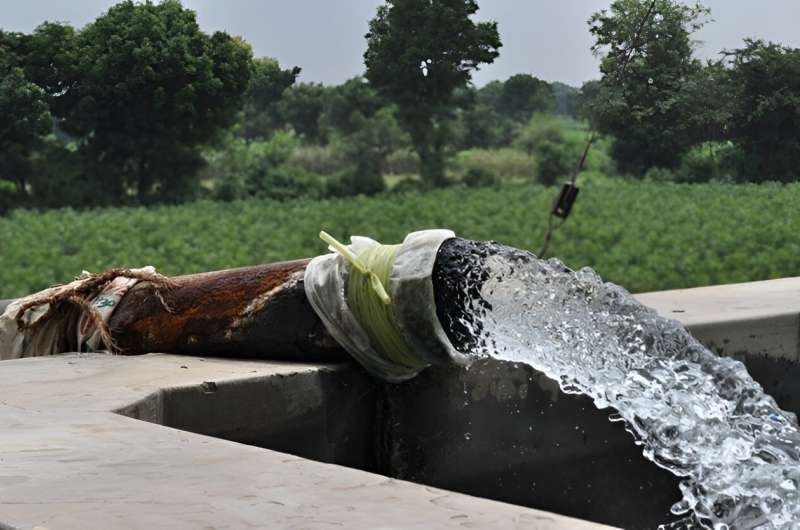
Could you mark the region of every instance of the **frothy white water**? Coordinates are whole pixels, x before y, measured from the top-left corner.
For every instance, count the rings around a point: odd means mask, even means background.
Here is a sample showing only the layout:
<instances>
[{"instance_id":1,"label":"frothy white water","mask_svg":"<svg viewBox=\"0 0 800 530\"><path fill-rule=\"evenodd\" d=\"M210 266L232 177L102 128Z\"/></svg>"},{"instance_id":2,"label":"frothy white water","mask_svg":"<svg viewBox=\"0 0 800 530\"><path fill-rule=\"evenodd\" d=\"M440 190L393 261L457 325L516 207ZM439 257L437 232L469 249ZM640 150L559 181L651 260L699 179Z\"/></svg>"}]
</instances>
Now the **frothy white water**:
<instances>
[{"instance_id":1,"label":"frothy white water","mask_svg":"<svg viewBox=\"0 0 800 530\"><path fill-rule=\"evenodd\" d=\"M473 292L466 323L479 338L473 353L527 364L559 381L564 392L589 395L599 408L612 407L616 412L611 419L623 420L648 459L682 477L682 500L673 506L672 513L692 515L705 527L784 529L800 527L800 433L795 415L781 410L752 378L740 361L715 355L696 341L678 322L660 317L617 285L606 283L591 269L572 271L556 260L541 261L526 253L503 253L486 258L479 301Z\"/></svg>"}]
</instances>

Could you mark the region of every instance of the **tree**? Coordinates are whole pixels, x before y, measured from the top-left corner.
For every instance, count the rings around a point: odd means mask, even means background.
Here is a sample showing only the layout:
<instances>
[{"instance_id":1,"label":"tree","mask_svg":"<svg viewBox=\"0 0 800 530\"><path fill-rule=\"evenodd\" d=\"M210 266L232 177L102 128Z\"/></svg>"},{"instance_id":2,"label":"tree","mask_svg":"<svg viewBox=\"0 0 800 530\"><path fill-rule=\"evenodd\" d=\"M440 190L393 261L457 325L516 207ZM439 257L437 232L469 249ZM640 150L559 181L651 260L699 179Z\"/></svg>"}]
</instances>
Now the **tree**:
<instances>
[{"instance_id":1,"label":"tree","mask_svg":"<svg viewBox=\"0 0 800 530\"><path fill-rule=\"evenodd\" d=\"M21 35L17 49L20 65L25 71L26 76L46 92L49 99L49 103L54 114L60 114L60 105L69 99L65 97L75 83L77 78L75 70L78 64L79 51L77 45L76 37L77 33L72 27L66 24L50 22L46 22L38 26L30 35Z\"/></svg>"},{"instance_id":2,"label":"tree","mask_svg":"<svg viewBox=\"0 0 800 530\"><path fill-rule=\"evenodd\" d=\"M282 70L277 60L267 57L254 59L252 66L253 70L249 86L244 95L244 113L242 127L242 134L245 138L268 137L280 126L279 104L285 91L294 84L301 71L299 67Z\"/></svg>"},{"instance_id":3,"label":"tree","mask_svg":"<svg viewBox=\"0 0 800 530\"><path fill-rule=\"evenodd\" d=\"M249 45L220 31L210 36L200 30L193 12L183 8L178 0L138 3L128 0L115 5L76 35L77 55L63 94L58 95L57 111L64 130L83 139L82 150L95 161L105 178L112 179L122 198L133 189L141 203L157 198L175 198L186 191L200 162L198 147L213 140L220 130L230 125L242 103L242 95L249 85L252 55Z\"/></svg>"},{"instance_id":4,"label":"tree","mask_svg":"<svg viewBox=\"0 0 800 530\"><path fill-rule=\"evenodd\" d=\"M299 83L290 87L283 93L283 97L278 106L278 111L282 123L291 127L308 142L319 142L322 138L320 123L320 119L326 106L329 90L320 83Z\"/></svg>"},{"instance_id":5,"label":"tree","mask_svg":"<svg viewBox=\"0 0 800 530\"><path fill-rule=\"evenodd\" d=\"M341 85L332 88L329 97L326 102L326 108L321 119L323 126L329 132L325 134L335 133L349 135L355 133L358 127L362 125L364 120L371 118L383 107L384 103L373 87L364 78L359 76L348 80Z\"/></svg>"},{"instance_id":6,"label":"tree","mask_svg":"<svg viewBox=\"0 0 800 530\"><path fill-rule=\"evenodd\" d=\"M555 100L556 112L559 114L576 118L578 117L579 107L581 95L581 90L561 82L556 81L550 84L551 91Z\"/></svg>"},{"instance_id":7,"label":"tree","mask_svg":"<svg viewBox=\"0 0 800 530\"><path fill-rule=\"evenodd\" d=\"M364 55L367 78L380 95L397 106L399 121L409 134L421 162L422 180L433 186L445 185L444 151L447 132L447 123L452 117L456 89L466 87L479 64L493 62L501 45L496 22L475 23L471 18L479 9L475 0L387 0L386 4L378 7L376 16L370 21L369 30L366 36L368 48Z\"/></svg>"},{"instance_id":8,"label":"tree","mask_svg":"<svg viewBox=\"0 0 800 530\"><path fill-rule=\"evenodd\" d=\"M476 148L495 148L509 145L515 135L518 124L514 122L507 116L501 114L500 109L504 82L495 80L488 83L479 89L471 88L465 91L467 95L461 101L461 106L457 128L459 135L459 147L463 149Z\"/></svg>"},{"instance_id":9,"label":"tree","mask_svg":"<svg viewBox=\"0 0 800 530\"><path fill-rule=\"evenodd\" d=\"M477 103L464 110L461 116L462 134L460 147L465 149L476 148L490 149L509 144L512 134L510 123L502 118L492 107L482 103Z\"/></svg>"},{"instance_id":10,"label":"tree","mask_svg":"<svg viewBox=\"0 0 800 530\"><path fill-rule=\"evenodd\" d=\"M593 108L600 103L599 97L603 90L602 82L598 80L589 80L584 83L579 90L574 102L575 106L575 116L580 119L591 121L594 117L594 113Z\"/></svg>"},{"instance_id":11,"label":"tree","mask_svg":"<svg viewBox=\"0 0 800 530\"><path fill-rule=\"evenodd\" d=\"M500 107L500 100L504 85L504 81L494 80L488 83L476 91L477 103L487 105L497 112Z\"/></svg>"},{"instance_id":12,"label":"tree","mask_svg":"<svg viewBox=\"0 0 800 530\"><path fill-rule=\"evenodd\" d=\"M27 78L24 71L18 64L19 58L17 54L20 35L0 32L0 118L0 179L15 183L18 195L27 195L27 181L30 171L29 157L32 151L52 128L52 120L45 91Z\"/></svg>"},{"instance_id":13,"label":"tree","mask_svg":"<svg viewBox=\"0 0 800 530\"><path fill-rule=\"evenodd\" d=\"M733 104L728 136L744 153L746 166L739 171L750 180L796 181L800 176L798 165L800 158L800 68L800 50L758 40L745 40L745 47L726 53L730 63L731 92Z\"/></svg>"},{"instance_id":14,"label":"tree","mask_svg":"<svg viewBox=\"0 0 800 530\"><path fill-rule=\"evenodd\" d=\"M697 107L692 97L697 92L686 88L692 83L696 84L704 81L702 64L693 57L695 45L690 35L702 27L704 17L710 12L699 3L686 5L675 0L615 0L609 9L594 14L589 21L590 31L596 40L592 51L602 56L600 68L602 77L591 111L593 125L599 132L613 135L615 139L612 154L622 171L640 175L653 166L675 168L682 157L692 146L705 140L705 126L696 126L714 118Z\"/></svg>"},{"instance_id":15,"label":"tree","mask_svg":"<svg viewBox=\"0 0 800 530\"><path fill-rule=\"evenodd\" d=\"M334 195L351 195L360 194L371 195L384 191L386 186L383 176L383 169L387 156L402 144L405 136L397 122L394 107L382 107L367 118L359 112L352 113L352 133L338 138L337 148L352 166L343 172L337 183L338 189L331 190Z\"/></svg>"},{"instance_id":16,"label":"tree","mask_svg":"<svg viewBox=\"0 0 800 530\"><path fill-rule=\"evenodd\" d=\"M546 82L527 74L516 74L505 81L499 94L498 111L503 115L517 122L525 122L530 119L531 115L536 112L554 112L556 108L556 102L551 85Z\"/></svg>"},{"instance_id":17,"label":"tree","mask_svg":"<svg viewBox=\"0 0 800 530\"><path fill-rule=\"evenodd\" d=\"M569 149L569 146L563 136L559 135L557 139L546 139L536 144L533 150L537 164L537 169L536 173L538 181L543 184L549 186L553 185L557 182L558 178L567 176L574 168L575 158L573 150Z\"/></svg>"}]
</instances>

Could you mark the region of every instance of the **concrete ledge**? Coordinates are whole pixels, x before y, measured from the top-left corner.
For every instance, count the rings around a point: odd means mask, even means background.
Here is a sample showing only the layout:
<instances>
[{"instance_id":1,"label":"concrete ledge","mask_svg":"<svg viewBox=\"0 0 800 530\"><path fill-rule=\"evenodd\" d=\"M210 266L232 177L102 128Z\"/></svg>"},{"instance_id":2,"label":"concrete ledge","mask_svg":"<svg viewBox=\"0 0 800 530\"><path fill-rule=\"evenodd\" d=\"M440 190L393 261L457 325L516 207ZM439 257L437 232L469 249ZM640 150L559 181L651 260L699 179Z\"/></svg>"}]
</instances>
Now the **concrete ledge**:
<instances>
[{"instance_id":1,"label":"concrete ledge","mask_svg":"<svg viewBox=\"0 0 800 530\"><path fill-rule=\"evenodd\" d=\"M662 316L680 321L705 345L724 355L747 354L762 354L791 361L800 361L800 277L773 280L648 293L635 295L640 302L657 310Z\"/></svg>"},{"instance_id":2,"label":"concrete ledge","mask_svg":"<svg viewBox=\"0 0 800 530\"><path fill-rule=\"evenodd\" d=\"M0 526L24 529L72 529L323 528L341 526L349 529L372 528L602 528L592 523L387 478L383 476L157 425L110 412L117 409L152 419L169 416L169 410L163 407L165 392L208 392L209 397L234 390L238 381L267 385L299 376L292 406L301 417L305 409L324 404L324 393L311 382L349 368L157 355L126 357L99 355L67 355L2 362L0 377ZM239 406L268 407L252 413L253 418L268 412L271 405L250 401ZM213 419L222 418L220 408Z\"/></svg>"},{"instance_id":3,"label":"concrete ledge","mask_svg":"<svg viewBox=\"0 0 800 530\"><path fill-rule=\"evenodd\" d=\"M526 366L489 360L476 362L469 371L439 368L427 370L410 382L386 388L393 427L387 434L393 460L393 476L473 494L629 528L653 528L670 520L669 507L678 500L680 479L644 460L622 424L608 422L608 411L598 411L587 397L562 394L556 382ZM636 297L666 317L681 320L699 340L720 353L734 356L745 362L751 374L787 411L800 412L798 337L800 333L800 278L644 294Z\"/></svg>"},{"instance_id":4,"label":"concrete ledge","mask_svg":"<svg viewBox=\"0 0 800 530\"><path fill-rule=\"evenodd\" d=\"M371 471L377 470L376 441L379 427L376 421L378 382L353 365L348 364L329 368L323 367L297 372L279 372L272 375L208 381L197 384L187 384L161 389L136 402L117 411L126 416L182 430L301 456L305 458Z\"/></svg>"},{"instance_id":5,"label":"concrete ledge","mask_svg":"<svg viewBox=\"0 0 800 530\"><path fill-rule=\"evenodd\" d=\"M675 478L643 461L620 424L612 424L584 398L560 394L555 383L525 367L487 361L469 372L451 369L429 370L416 380L397 386L382 386L350 365L311 365L159 355L120 357L101 355L67 355L0 362L0 529L183 528L317 528L335 526L350 528L601 528L592 523L392 479L366 471L374 471L513 502L528 502L527 480L531 477L530 504L600 520L627 520L635 528L646 521L644 514L630 513L631 502L662 509L676 496ZM637 295L640 301L687 325L694 335L717 352L742 358L756 379L788 410L800 411L800 388L793 383L800 373L800 278ZM348 468L290 456L290 452ZM515 418L536 418L528 426Z\"/></svg>"},{"instance_id":6,"label":"concrete ledge","mask_svg":"<svg viewBox=\"0 0 800 530\"><path fill-rule=\"evenodd\" d=\"M678 320L686 326L693 335L705 345L720 354L735 357L746 364L751 374L784 410L800 413L800 351L800 277L649 293L635 295L639 301L655 309L663 316Z\"/></svg>"}]
</instances>

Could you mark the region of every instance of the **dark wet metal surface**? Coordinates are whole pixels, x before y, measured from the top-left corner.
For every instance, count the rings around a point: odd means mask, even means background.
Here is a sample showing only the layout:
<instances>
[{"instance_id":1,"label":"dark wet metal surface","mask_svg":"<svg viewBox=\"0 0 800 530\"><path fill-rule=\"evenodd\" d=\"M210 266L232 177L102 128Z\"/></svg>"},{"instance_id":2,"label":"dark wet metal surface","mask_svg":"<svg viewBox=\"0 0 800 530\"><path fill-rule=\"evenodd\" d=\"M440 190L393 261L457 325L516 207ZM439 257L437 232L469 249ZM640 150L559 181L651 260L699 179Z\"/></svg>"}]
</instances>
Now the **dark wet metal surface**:
<instances>
[{"instance_id":1,"label":"dark wet metal surface","mask_svg":"<svg viewBox=\"0 0 800 530\"><path fill-rule=\"evenodd\" d=\"M162 303L152 284L142 281L128 292L111 318L110 325L117 346L126 354L140 354L154 352L211 355L304 361L317 360L342 360L350 358L331 338L307 301L303 285L303 275L309 259L185 276L174 278L175 287L161 294L169 309Z\"/></svg>"}]
</instances>

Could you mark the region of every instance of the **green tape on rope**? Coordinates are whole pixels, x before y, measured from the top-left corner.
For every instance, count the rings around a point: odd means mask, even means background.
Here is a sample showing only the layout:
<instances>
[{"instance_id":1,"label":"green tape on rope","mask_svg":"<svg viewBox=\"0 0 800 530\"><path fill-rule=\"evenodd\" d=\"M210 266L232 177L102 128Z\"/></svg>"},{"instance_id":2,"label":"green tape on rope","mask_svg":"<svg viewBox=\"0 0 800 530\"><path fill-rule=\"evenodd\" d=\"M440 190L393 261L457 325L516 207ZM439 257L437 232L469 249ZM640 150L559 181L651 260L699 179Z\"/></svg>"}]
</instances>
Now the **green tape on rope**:
<instances>
[{"instance_id":1,"label":"green tape on rope","mask_svg":"<svg viewBox=\"0 0 800 530\"><path fill-rule=\"evenodd\" d=\"M331 246L351 264L351 270L347 279L346 295L348 306L356 319L369 338L373 349L385 356L387 360L413 368L422 368L428 364L421 361L407 345L397 325L389 292L389 279L395 259L402 245L375 245L367 248L357 255L344 245L323 231L319 237Z\"/></svg>"}]
</instances>

